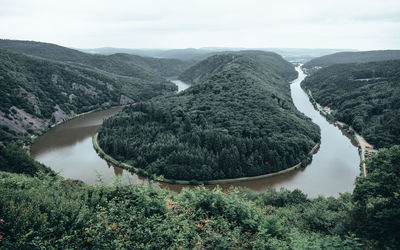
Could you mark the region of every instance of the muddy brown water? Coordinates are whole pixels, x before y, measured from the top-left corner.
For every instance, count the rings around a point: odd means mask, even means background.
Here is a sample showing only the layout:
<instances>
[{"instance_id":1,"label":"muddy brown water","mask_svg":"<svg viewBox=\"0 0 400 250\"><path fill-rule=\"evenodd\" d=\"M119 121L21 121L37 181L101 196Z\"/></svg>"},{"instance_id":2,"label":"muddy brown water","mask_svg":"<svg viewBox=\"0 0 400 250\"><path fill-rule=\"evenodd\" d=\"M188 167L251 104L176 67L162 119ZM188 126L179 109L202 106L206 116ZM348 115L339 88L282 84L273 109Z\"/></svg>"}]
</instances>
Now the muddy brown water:
<instances>
[{"instance_id":1,"label":"muddy brown water","mask_svg":"<svg viewBox=\"0 0 400 250\"><path fill-rule=\"evenodd\" d=\"M292 98L296 107L321 127L321 144L318 152L314 155L312 163L304 169L300 169L286 174L265 179L231 184L219 185L224 189L231 187L245 187L258 192L263 192L272 187L278 189L283 187L292 190L298 188L311 197L315 197L318 195L333 196L337 197L339 193L353 190L355 177L360 174L359 164L360 160L357 149L348 136L336 127L328 122L313 107L304 91L300 88L300 82L306 77L298 66L299 77L291 85ZM106 183L122 181L124 183L149 183L148 179L110 165L98 156L93 148L91 138L101 125L104 119L120 111L121 106L103 111L86 114L58 126L38 138L31 148L31 155L37 160L49 166L66 178L79 179L88 184ZM178 192L184 187L192 187L192 186L152 182L152 185ZM180 81L176 82L180 91L190 86ZM208 188L214 188L210 184Z\"/></svg>"}]
</instances>

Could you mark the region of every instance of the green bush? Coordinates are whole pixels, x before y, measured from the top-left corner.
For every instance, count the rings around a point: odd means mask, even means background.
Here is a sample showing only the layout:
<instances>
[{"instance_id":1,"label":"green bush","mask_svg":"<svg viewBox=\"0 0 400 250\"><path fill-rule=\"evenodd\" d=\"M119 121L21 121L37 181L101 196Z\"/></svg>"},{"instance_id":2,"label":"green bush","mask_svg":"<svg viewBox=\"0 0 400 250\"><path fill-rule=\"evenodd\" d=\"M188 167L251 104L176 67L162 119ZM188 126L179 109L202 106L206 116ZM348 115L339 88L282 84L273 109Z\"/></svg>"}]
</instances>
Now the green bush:
<instances>
[{"instance_id":1,"label":"green bush","mask_svg":"<svg viewBox=\"0 0 400 250\"><path fill-rule=\"evenodd\" d=\"M167 191L149 186L107 186L103 185L87 186L79 182L42 175L35 177L0 172L0 220L9 224L0 226L3 237L0 241L1 247L6 249L67 248L94 249L149 249L172 248L196 249L209 248L283 248L290 249L308 247L319 249L334 246L341 249L358 249L359 242L358 238L335 234L342 231L332 231L332 218L339 219L344 216L323 217L323 211L319 212L319 217L314 216L315 210L328 208L337 213L341 200L310 200L299 191L268 192L261 195L234 189L224 192L218 189L211 191L204 188L184 189L177 195ZM319 224L318 217L323 223Z\"/></svg>"},{"instance_id":2,"label":"green bush","mask_svg":"<svg viewBox=\"0 0 400 250\"><path fill-rule=\"evenodd\" d=\"M22 173L27 174L32 176L41 171L46 173L55 174L52 170L46 166L34 160L22 149L22 145L16 144L11 144L7 146L0 145L0 171L5 171L15 173Z\"/></svg>"}]
</instances>

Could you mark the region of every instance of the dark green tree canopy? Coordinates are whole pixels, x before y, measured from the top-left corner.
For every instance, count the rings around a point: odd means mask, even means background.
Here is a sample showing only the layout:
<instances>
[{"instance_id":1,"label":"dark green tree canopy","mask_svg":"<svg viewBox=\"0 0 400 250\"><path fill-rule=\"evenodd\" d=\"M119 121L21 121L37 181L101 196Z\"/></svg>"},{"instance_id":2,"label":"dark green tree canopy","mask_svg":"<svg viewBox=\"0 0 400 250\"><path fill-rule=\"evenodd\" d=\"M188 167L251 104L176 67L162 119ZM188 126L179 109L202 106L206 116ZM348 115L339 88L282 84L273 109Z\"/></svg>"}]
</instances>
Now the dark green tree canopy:
<instances>
[{"instance_id":1,"label":"dark green tree canopy","mask_svg":"<svg viewBox=\"0 0 400 250\"><path fill-rule=\"evenodd\" d=\"M206 60L211 65L218 65L217 70L197 84L179 94L154 99L149 102L136 104L104 122L99 135L99 142L103 150L118 160L127 161L135 167L145 170L149 174L164 175L168 179L205 180L259 175L277 171L294 166L307 156L311 149L320 139L318 127L295 108L291 100L289 84L266 65L244 55L230 54L214 56Z\"/></svg>"},{"instance_id":2,"label":"dark green tree canopy","mask_svg":"<svg viewBox=\"0 0 400 250\"><path fill-rule=\"evenodd\" d=\"M254 60L283 78L287 80L294 80L297 76L297 71L294 70L293 65L285 60L279 55L275 53L271 52L251 50L247 50L245 51L232 52L228 54L216 55L210 57L202 61L191 67L182 73L179 77L182 80L188 83L195 84L201 82L211 76L215 73L220 71L226 64L234 60L238 56L245 56Z\"/></svg>"},{"instance_id":3,"label":"dark green tree canopy","mask_svg":"<svg viewBox=\"0 0 400 250\"><path fill-rule=\"evenodd\" d=\"M122 76L97 69L86 65L68 62L58 62L0 49L0 105L1 117L11 121L0 124L17 131L29 129L28 133L39 128L43 128L48 121L55 122L54 112L62 112L64 117L70 115L113 105L119 105L124 98L133 101L142 101L168 92L173 93L176 89L175 85L159 76L149 78L143 77L139 74L135 76ZM33 120L39 121L39 126L30 126L27 120L27 116ZM16 122L25 124L17 129L12 125ZM3 130L0 137L6 134Z\"/></svg>"},{"instance_id":4,"label":"dark green tree canopy","mask_svg":"<svg viewBox=\"0 0 400 250\"><path fill-rule=\"evenodd\" d=\"M365 237L379 241L381 245L385 244L394 248L398 247L400 243L400 236L399 232L400 220L400 146L396 145L389 149L380 150L379 154L374 157L367 164L367 177L357 179L356 186L353 196L355 207L354 213L356 230Z\"/></svg>"},{"instance_id":5,"label":"dark green tree canopy","mask_svg":"<svg viewBox=\"0 0 400 250\"><path fill-rule=\"evenodd\" d=\"M350 125L358 132L365 137L368 142L379 148L392 146L396 144L400 144L400 60L395 60L391 61L387 61L358 64L339 64L324 68L309 76L302 82L302 87L311 90L314 99L323 106L328 106L333 110L333 114L338 120Z\"/></svg>"},{"instance_id":6,"label":"dark green tree canopy","mask_svg":"<svg viewBox=\"0 0 400 250\"><path fill-rule=\"evenodd\" d=\"M156 81L160 81L160 76L177 76L186 69L191 66L192 62L187 62L176 59L155 58L119 53L109 55L93 54L84 53L77 50L64 47L54 44L30 41L12 40L0 39L0 49L22 53L51 60L63 62L72 62L82 64L108 72L120 75L127 76Z\"/></svg>"}]
</instances>

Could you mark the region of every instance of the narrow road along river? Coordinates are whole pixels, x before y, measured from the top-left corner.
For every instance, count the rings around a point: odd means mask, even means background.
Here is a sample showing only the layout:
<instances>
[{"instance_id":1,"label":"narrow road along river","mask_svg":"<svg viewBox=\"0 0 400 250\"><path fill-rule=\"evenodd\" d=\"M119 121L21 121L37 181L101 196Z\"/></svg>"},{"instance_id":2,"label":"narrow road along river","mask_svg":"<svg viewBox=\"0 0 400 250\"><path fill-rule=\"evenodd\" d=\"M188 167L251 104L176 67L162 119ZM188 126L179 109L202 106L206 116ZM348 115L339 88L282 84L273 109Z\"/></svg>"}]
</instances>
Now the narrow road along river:
<instances>
[{"instance_id":1,"label":"narrow road along river","mask_svg":"<svg viewBox=\"0 0 400 250\"><path fill-rule=\"evenodd\" d=\"M313 161L307 168L271 178L240 183L221 185L224 189L230 186L246 187L261 193L271 187L279 188L284 187L292 190L298 188L313 198L320 194L330 196L337 196L341 192L352 191L355 177L359 175L359 165L360 161L357 149L348 138L336 127L329 123L314 109L307 96L301 88L300 83L305 76L299 67L295 68L299 73L299 77L291 84L292 98L296 107L321 127L321 145L318 153L314 156ZM31 148L31 155L37 160L49 166L56 171L61 171L61 175L67 178L79 179L89 184L96 184L100 178L105 184L113 181L116 175L123 176L124 182L133 183L149 182L147 179L109 165L97 155L92 146L91 137L98 129L104 119L118 112L122 108L112 108L108 110L88 114L74 119L54 128L37 139ZM153 183L155 185L177 191L185 186L160 183ZM178 80L172 80L181 91L190 86Z\"/></svg>"}]
</instances>

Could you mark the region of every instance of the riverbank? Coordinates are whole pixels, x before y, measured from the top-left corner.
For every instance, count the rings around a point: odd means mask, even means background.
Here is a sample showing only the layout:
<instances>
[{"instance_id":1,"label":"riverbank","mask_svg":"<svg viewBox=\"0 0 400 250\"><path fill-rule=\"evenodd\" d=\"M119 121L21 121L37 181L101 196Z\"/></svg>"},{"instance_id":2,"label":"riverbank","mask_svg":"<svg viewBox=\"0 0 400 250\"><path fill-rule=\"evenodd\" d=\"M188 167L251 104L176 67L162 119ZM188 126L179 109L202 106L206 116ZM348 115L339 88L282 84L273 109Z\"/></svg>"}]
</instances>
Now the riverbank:
<instances>
[{"instance_id":1,"label":"riverbank","mask_svg":"<svg viewBox=\"0 0 400 250\"><path fill-rule=\"evenodd\" d=\"M232 183L244 182L258 180L272 177L284 174L298 169L302 167L302 163L301 162L291 167L277 172L256 176L225 179L209 180L205 181L201 181L191 180L192 181L169 179L165 178L162 176L151 175L147 174L144 170L136 168L126 163L118 161L109 155L104 152L98 143L98 131L92 138L93 147L98 154L102 158L108 162L116 166L154 180L160 182L172 184L195 185L205 184L206 185L231 184ZM319 147L319 143L317 143L311 150L309 154L315 154Z\"/></svg>"},{"instance_id":2,"label":"riverbank","mask_svg":"<svg viewBox=\"0 0 400 250\"><path fill-rule=\"evenodd\" d=\"M336 120L336 119L331 113L330 108L325 108L320 105L313 97L311 91L305 88L303 89L307 94L311 102L316 110L330 122L331 122L340 129L348 134L357 144L359 154L361 163L360 164L361 169L365 178L367 173L365 161L366 159L366 155L370 156L376 154L378 150L375 150L373 145L369 144L366 140L351 127L344 123Z\"/></svg>"},{"instance_id":3,"label":"riverbank","mask_svg":"<svg viewBox=\"0 0 400 250\"><path fill-rule=\"evenodd\" d=\"M30 136L28 142L24 143L23 147L22 148L26 151L29 156L30 154L30 148L37 138L54 128L67 122L82 116L92 113L109 109L118 107L122 107L126 105L110 105L112 106L98 108L82 113L72 115L62 119L61 120L46 127L40 130L35 132L35 134Z\"/></svg>"},{"instance_id":4,"label":"riverbank","mask_svg":"<svg viewBox=\"0 0 400 250\"><path fill-rule=\"evenodd\" d=\"M337 124L340 128L344 129L348 126L348 130L352 131L353 137L357 142L359 147L359 151L360 157L362 164L363 174L365 178L367 174L365 159L366 161L367 156L371 156L377 153L377 149L374 149L374 146L370 144L359 134L350 126L342 122L337 121L335 124Z\"/></svg>"},{"instance_id":5,"label":"riverbank","mask_svg":"<svg viewBox=\"0 0 400 250\"><path fill-rule=\"evenodd\" d=\"M354 179L361 174L358 166L360 162L355 141L350 142L348 134L343 137L343 133L330 123L315 110L308 97L299 84L305 78L301 70L297 68L300 77L291 86L291 94L297 109L312 119L321 129L321 142L317 152L312 158L312 163L305 169L301 167L283 174L270 177L247 181L225 184L218 184L223 190L227 190L231 187L247 188L261 194L271 188L279 189L284 188L291 190L300 189L310 197L316 197L320 195L338 197L340 193L351 192L354 187ZM89 185L95 185L101 183L115 183L115 176L122 176L122 181L128 184L143 184L152 180L141 174L137 175L129 171L118 168L101 158L93 148L93 136L101 125L102 121L117 111L113 108L107 110L90 113L64 123L58 126L39 137L31 147L31 154L34 159L48 166L63 177L82 181ZM191 185L185 185L154 181L153 185L162 188L166 188L178 193L184 188L192 188L197 186ZM208 188L212 188L217 185L204 185ZM197 184L193 180L191 184Z\"/></svg>"}]
</instances>

